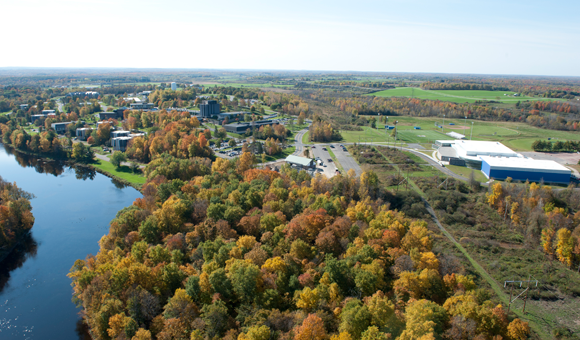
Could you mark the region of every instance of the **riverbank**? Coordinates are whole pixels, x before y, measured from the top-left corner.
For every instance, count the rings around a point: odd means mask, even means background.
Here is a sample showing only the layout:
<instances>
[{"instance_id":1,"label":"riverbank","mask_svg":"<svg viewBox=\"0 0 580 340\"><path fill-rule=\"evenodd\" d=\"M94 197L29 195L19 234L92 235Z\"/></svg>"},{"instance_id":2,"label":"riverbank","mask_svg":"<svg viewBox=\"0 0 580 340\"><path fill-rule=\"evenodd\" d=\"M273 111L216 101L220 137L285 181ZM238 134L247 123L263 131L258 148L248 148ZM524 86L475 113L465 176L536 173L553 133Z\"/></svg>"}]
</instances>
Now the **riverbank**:
<instances>
[{"instance_id":1,"label":"riverbank","mask_svg":"<svg viewBox=\"0 0 580 340\"><path fill-rule=\"evenodd\" d=\"M100 159L96 159L89 163L77 162L68 158L56 158L18 149L10 144L2 143L7 146L8 146L13 150L20 153L37 157L43 161L58 161L63 162L68 166L78 166L87 168L97 172L117 181L124 185L132 187L141 192L142 185L146 182L146 178L142 175L133 173L128 166L123 165L117 168L109 162Z\"/></svg>"}]
</instances>

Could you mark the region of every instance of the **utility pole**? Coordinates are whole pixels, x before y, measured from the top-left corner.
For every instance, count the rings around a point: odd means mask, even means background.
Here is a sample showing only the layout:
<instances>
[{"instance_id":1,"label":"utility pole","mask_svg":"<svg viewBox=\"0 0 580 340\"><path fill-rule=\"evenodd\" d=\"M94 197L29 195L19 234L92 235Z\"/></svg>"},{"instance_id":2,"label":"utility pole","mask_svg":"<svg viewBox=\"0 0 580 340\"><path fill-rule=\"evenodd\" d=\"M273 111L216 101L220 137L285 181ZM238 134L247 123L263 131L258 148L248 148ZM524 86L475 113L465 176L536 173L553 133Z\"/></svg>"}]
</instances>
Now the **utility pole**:
<instances>
[{"instance_id":1,"label":"utility pole","mask_svg":"<svg viewBox=\"0 0 580 340\"><path fill-rule=\"evenodd\" d=\"M473 125L474 123L472 120L471 125L472 123L471 133L470 140L472 140L473 129Z\"/></svg>"},{"instance_id":2,"label":"utility pole","mask_svg":"<svg viewBox=\"0 0 580 340\"><path fill-rule=\"evenodd\" d=\"M508 315L511 307L512 296L513 288L513 281L510 285L510 295L508 307Z\"/></svg>"},{"instance_id":3,"label":"utility pole","mask_svg":"<svg viewBox=\"0 0 580 340\"><path fill-rule=\"evenodd\" d=\"M504 281L504 288L506 287L509 282L510 284L510 298L508 306L508 313L509 313L511 305L514 302L521 296L524 295L523 299L524 303L522 311L525 315L525 310L529 289L530 291L530 284L531 282L535 282L535 287L539 286L538 285L538 280L534 279L531 279L531 275L529 275L528 280L514 280ZM524 283L527 283L527 287L518 295L514 298L512 299L513 284L515 283L519 283L521 288Z\"/></svg>"},{"instance_id":4,"label":"utility pole","mask_svg":"<svg viewBox=\"0 0 580 340\"><path fill-rule=\"evenodd\" d=\"M527 299L529 289L530 277L531 276L529 276L527 284L527 287L525 291L524 301L524 305L522 311L525 316L525 310Z\"/></svg>"}]
</instances>

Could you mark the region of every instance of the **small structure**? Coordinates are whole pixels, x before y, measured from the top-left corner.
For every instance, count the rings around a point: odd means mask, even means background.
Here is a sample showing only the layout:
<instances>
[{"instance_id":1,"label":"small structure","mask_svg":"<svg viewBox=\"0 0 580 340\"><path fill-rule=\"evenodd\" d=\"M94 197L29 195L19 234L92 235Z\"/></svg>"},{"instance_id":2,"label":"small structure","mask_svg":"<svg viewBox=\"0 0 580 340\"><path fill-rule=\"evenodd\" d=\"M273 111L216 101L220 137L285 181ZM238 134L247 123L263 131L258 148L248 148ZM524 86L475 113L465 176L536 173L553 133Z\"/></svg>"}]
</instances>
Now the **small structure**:
<instances>
[{"instance_id":1,"label":"small structure","mask_svg":"<svg viewBox=\"0 0 580 340\"><path fill-rule=\"evenodd\" d=\"M76 131L76 136L79 140L86 141L90 135L92 131L92 129L90 128L77 128Z\"/></svg>"},{"instance_id":2,"label":"small structure","mask_svg":"<svg viewBox=\"0 0 580 340\"><path fill-rule=\"evenodd\" d=\"M414 129L416 130L420 130L421 128L422 127L415 126Z\"/></svg>"},{"instance_id":3,"label":"small structure","mask_svg":"<svg viewBox=\"0 0 580 340\"><path fill-rule=\"evenodd\" d=\"M456 125L453 123L449 123L450 126Z\"/></svg>"},{"instance_id":4,"label":"small structure","mask_svg":"<svg viewBox=\"0 0 580 340\"><path fill-rule=\"evenodd\" d=\"M547 183L569 184L571 177L571 170L554 161L548 160L536 160L529 158L517 158L481 156L482 166L481 170L487 178L492 178L500 180L504 180L509 177L515 180L535 182L543 181Z\"/></svg>"},{"instance_id":5,"label":"small structure","mask_svg":"<svg viewBox=\"0 0 580 340\"><path fill-rule=\"evenodd\" d=\"M465 135L460 134L456 132L450 132L445 134L453 138L458 139L465 139Z\"/></svg>"},{"instance_id":6,"label":"small structure","mask_svg":"<svg viewBox=\"0 0 580 340\"><path fill-rule=\"evenodd\" d=\"M55 131L58 134L64 134L66 131L66 126L72 123L73 122L60 122L56 123L52 123L51 126Z\"/></svg>"},{"instance_id":7,"label":"small structure","mask_svg":"<svg viewBox=\"0 0 580 340\"><path fill-rule=\"evenodd\" d=\"M396 127L394 126L393 126L385 125L385 129L390 130L392 130Z\"/></svg>"},{"instance_id":8,"label":"small structure","mask_svg":"<svg viewBox=\"0 0 580 340\"><path fill-rule=\"evenodd\" d=\"M293 155L289 155L285 160L287 164L288 164L293 167L306 170L315 168L315 161L312 159Z\"/></svg>"}]
</instances>

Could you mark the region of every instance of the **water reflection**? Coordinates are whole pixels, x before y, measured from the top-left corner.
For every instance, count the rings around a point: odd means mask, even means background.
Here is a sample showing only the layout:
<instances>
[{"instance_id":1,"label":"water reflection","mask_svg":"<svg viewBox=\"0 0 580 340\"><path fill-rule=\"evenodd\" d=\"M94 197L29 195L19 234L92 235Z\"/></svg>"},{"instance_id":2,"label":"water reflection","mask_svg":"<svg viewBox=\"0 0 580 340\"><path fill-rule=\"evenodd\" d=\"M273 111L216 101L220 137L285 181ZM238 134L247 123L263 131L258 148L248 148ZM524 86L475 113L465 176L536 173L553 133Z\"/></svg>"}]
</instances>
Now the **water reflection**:
<instances>
[{"instance_id":1,"label":"water reflection","mask_svg":"<svg viewBox=\"0 0 580 340\"><path fill-rule=\"evenodd\" d=\"M21 267L28 258L33 258L37 255L38 244L28 232L21 241L13 250L0 264L0 293L9 286L8 283L12 271Z\"/></svg>"},{"instance_id":2,"label":"water reflection","mask_svg":"<svg viewBox=\"0 0 580 340\"><path fill-rule=\"evenodd\" d=\"M66 168L69 167L74 170L76 178L82 180L93 180L96 175L96 171L88 167L80 165L67 165L66 161L60 160L42 159L35 155L26 154L14 149L13 147L4 144L3 147L7 154L15 156L15 158L19 165L23 167L30 167L35 169L39 173L45 173L54 175L56 177L64 173ZM114 185L118 187L117 184Z\"/></svg>"}]
</instances>

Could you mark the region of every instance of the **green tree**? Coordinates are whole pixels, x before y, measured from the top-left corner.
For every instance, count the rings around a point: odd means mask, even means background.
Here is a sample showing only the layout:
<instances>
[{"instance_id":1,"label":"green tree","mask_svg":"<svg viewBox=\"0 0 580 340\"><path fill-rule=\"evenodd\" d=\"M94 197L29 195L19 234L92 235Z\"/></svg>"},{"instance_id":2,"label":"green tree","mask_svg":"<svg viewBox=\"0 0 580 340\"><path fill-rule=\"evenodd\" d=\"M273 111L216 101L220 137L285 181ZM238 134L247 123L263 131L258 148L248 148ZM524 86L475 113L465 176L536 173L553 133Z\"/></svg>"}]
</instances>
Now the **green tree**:
<instances>
[{"instance_id":1,"label":"green tree","mask_svg":"<svg viewBox=\"0 0 580 340\"><path fill-rule=\"evenodd\" d=\"M120 168L121 163L126 161L127 159L126 154L120 151L116 151L111 155L110 160L111 164L118 168L119 166Z\"/></svg>"}]
</instances>

